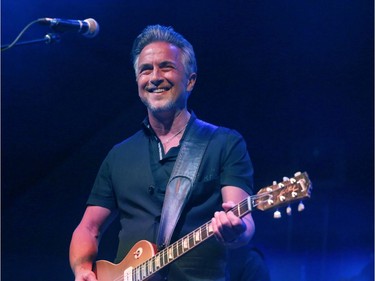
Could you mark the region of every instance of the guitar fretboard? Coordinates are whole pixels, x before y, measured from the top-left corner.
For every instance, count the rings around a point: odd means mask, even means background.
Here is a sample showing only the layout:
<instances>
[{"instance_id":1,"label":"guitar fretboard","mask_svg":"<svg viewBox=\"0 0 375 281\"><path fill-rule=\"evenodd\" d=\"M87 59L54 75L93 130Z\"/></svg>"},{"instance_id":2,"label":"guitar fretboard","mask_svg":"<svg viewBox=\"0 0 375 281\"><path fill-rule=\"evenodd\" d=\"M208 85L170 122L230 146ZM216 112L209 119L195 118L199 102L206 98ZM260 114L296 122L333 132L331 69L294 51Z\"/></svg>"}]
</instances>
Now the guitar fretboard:
<instances>
[{"instance_id":1,"label":"guitar fretboard","mask_svg":"<svg viewBox=\"0 0 375 281\"><path fill-rule=\"evenodd\" d=\"M209 238L213 236L213 230L211 226L211 220L195 230L186 235L159 252L154 256L138 266L132 269L132 275L133 281L142 281L149 277L153 274L169 264L203 242ZM249 196L231 209L231 211L238 217L242 217L251 212L253 205L252 196Z\"/></svg>"}]
</instances>

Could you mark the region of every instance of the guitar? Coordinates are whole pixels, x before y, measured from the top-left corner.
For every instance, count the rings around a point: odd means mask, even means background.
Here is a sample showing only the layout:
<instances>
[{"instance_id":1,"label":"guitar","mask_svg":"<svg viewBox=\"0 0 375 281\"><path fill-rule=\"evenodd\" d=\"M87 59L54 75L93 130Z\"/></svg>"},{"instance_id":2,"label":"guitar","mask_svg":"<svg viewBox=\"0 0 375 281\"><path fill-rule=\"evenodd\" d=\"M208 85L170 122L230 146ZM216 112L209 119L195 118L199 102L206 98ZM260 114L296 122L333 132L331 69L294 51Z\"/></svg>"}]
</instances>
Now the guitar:
<instances>
[{"instance_id":1,"label":"guitar","mask_svg":"<svg viewBox=\"0 0 375 281\"><path fill-rule=\"evenodd\" d=\"M97 261L94 267L94 271L99 281L133 281L154 280L160 280L156 273L192 249L211 237L213 237L213 231L211 225L211 220L200 227L158 252L157 251L157 246L145 240L138 241L132 248L124 259L120 263L116 264L103 260ZM291 204L296 201L301 201L311 196L312 185L306 172L302 173L298 172L291 178L264 188L260 189L256 195L248 197L239 203L231 209L236 216L242 217L249 213L254 209L264 211Z\"/></svg>"}]
</instances>

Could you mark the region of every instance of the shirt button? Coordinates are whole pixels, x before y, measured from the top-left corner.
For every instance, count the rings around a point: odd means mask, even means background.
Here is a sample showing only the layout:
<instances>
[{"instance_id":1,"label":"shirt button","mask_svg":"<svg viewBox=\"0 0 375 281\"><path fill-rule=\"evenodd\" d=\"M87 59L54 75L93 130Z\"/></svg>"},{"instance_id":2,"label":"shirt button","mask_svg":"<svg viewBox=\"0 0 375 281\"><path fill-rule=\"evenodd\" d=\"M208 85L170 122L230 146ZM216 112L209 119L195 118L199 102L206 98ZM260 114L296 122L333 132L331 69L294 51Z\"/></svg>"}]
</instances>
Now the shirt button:
<instances>
[{"instance_id":1,"label":"shirt button","mask_svg":"<svg viewBox=\"0 0 375 281\"><path fill-rule=\"evenodd\" d=\"M151 195L155 194L154 193L155 187L153 186L149 186L148 189L148 193Z\"/></svg>"}]
</instances>

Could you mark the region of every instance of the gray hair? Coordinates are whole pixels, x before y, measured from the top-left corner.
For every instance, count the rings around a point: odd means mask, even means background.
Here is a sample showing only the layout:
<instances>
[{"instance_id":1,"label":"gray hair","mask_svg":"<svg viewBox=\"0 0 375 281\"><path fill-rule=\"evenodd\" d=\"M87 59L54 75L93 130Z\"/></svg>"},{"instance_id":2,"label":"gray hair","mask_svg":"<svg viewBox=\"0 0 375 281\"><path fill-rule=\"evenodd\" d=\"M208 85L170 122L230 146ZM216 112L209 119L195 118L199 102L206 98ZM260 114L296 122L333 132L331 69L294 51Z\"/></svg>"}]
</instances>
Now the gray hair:
<instances>
[{"instance_id":1,"label":"gray hair","mask_svg":"<svg viewBox=\"0 0 375 281\"><path fill-rule=\"evenodd\" d=\"M139 56L144 47L154 42L166 42L171 44L179 48L182 52L182 62L184 66L185 72L187 76L192 73L197 73L197 65L194 51L192 45L180 34L174 31L172 27L168 27L159 25L152 25L146 27L138 37L134 41L131 53L132 60L134 69L137 76L137 71Z\"/></svg>"}]
</instances>

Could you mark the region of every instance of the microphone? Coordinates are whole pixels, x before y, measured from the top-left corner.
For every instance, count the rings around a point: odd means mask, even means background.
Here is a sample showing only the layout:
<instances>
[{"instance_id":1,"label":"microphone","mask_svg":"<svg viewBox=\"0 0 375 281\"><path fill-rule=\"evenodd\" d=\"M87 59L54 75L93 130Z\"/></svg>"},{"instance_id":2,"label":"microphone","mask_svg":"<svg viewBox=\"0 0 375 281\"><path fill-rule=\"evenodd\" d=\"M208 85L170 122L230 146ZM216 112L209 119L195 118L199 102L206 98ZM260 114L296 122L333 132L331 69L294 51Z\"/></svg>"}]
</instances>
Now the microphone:
<instances>
[{"instance_id":1,"label":"microphone","mask_svg":"<svg viewBox=\"0 0 375 281\"><path fill-rule=\"evenodd\" d=\"M51 29L57 32L75 31L79 33L88 38L92 38L96 36L99 32L99 25L94 19L90 18L83 20L72 20L68 19L50 18L41 18L38 22L44 25L49 25Z\"/></svg>"}]
</instances>

